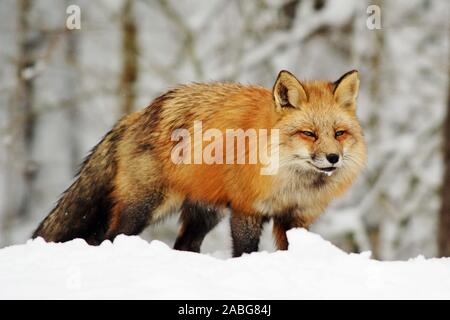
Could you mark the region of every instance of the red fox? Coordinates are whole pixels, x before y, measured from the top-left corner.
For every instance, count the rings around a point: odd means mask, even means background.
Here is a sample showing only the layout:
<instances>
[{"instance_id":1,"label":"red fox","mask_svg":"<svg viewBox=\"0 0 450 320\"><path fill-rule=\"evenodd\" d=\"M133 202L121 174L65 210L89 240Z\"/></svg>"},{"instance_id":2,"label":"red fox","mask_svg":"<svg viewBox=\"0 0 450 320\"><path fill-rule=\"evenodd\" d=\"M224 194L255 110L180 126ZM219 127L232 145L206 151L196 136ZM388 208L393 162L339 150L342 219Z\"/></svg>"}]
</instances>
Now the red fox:
<instances>
[{"instance_id":1,"label":"red fox","mask_svg":"<svg viewBox=\"0 0 450 320\"><path fill-rule=\"evenodd\" d=\"M365 165L366 159L366 148L361 127L356 116L356 100L359 88L358 72L354 70L345 74L336 81L300 81L289 72L284 70L279 73L272 90L257 86L223 83L181 85L156 98L147 108L123 117L91 152L82 165L75 181L64 193L54 208L35 231L32 237L42 237L47 241L62 242L81 237L94 246L106 239L113 240L118 234L137 235L146 227L174 213L181 211L181 229L175 243L175 249L199 252L204 237L223 218L225 208L231 211L230 223L234 257L257 250L263 224L273 218L273 231L277 248L285 251L288 247L286 231L295 227L308 227L324 210L333 199L347 190ZM214 163L179 163L173 161L172 152L177 143L173 139L173 131L183 128L192 134L194 121L201 121L204 129L213 129L223 133L228 129L278 129L279 141L276 147L280 168L273 174L261 174L261 163L244 164Z\"/></svg>"}]
</instances>

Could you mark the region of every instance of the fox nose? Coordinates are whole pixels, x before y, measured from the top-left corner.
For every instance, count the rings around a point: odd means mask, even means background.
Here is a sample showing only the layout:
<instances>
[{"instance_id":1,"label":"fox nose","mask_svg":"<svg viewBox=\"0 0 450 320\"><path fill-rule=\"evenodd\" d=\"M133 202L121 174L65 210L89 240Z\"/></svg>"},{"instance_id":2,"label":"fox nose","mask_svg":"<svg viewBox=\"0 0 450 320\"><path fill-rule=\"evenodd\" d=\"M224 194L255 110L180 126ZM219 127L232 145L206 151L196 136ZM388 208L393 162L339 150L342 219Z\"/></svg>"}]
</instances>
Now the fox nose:
<instances>
[{"instance_id":1,"label":"fox nose","mask_svg":"<svg viewBox=\"0 0 450 320\"><path fill-rule=\"evenodd\" d=\"M332 164L334 164L338 162L339 160L339 156L338 154L330 153L332 154L327 154L326 157L328 161Z\"/></svg>"}]
</instances>

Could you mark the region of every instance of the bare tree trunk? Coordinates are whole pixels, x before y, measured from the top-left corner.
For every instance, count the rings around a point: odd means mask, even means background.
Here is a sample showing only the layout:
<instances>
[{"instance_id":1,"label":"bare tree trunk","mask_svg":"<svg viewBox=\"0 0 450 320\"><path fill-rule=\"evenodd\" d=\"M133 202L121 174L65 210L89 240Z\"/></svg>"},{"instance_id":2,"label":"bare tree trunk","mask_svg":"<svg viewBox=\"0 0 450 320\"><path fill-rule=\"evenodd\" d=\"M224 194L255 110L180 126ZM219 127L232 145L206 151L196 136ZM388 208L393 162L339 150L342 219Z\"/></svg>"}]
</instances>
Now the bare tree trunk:
<instances>
[{"instance_id":1,"label":"bare tree trunk","mask_svg":"<svg viewBox=\"0 0 450 320\"><path fill-rule=\"evenodd\" d=\"M78 97L79 93L78 86L80 74L79 70L78 59L79 35L79 31L75 30L66 33L66 41L65 60L67 67L66 87L68 91L66 92L69 126L68 130L69 130L68 144L70 156L70 167L73 173L76 171L79 165L81 154L80 147L78 141L79 120ZM68 6L71 1L67 1Z\"/></svg>"},{"instance_id":2,"label":"bare tree trunk","mask_svg":"<svg viewBox=\"0 0 450 320\"><path fill-rule=\"evenodd\" d=\"M18 20L19 42L19 52L17 74L18 84L17 109L18 117L14 117L19 120L16 123L17 126L16 133L19 139L17 141L19 149L22 144L23 151L20 152L24 162L22 168L21 177L15 177L24 179L24 186L17 213L18 217L25 217L29 212L29 200L33 182L37 171L36 165L31 157L35 128L35 118L33 110L34 94L35 89L34 84L34 76L36 64L35 57L35 53L40 40L39 35L33 34L33 30L29 20L31 15L32 5L32 0L19 0Z\"/></svg>"},{"instance_id":3,"label":"bare tree trunk","mask_svg":"<svg viewBox=\"0 0 450 320\"><path fill-rule=\"evenodd\" d=\"M385 54L385 34L386 30L373 30L372 33L373 48L370 55L364 57L365 61L363 61L371 70L368 83L368 92L370 96L370 100L373 106L382 105L383 93L380 84L382 83L383 73L382 67L384 63L382 58ZM375 214L366 215L363 220L364 225L374 259L382 259L380 245L381 247L381 237L383 218L379 213ZM372 130L381 130L380 127L379 114L374 111L378 108L372 108L373 112L370 114L368 124ZM382 10L389 10L388 5L381 0L375 0L373 1L367 1L367 6L374 4L382 8ZM377 167L375 176L380 176L383 170L383 167Z\"/></svg>"},{"instance_id":4,"label":"bare tree trunk","mask_svg":"<svg viewBox=\"0 0 450 320\"><path fill-rule=\"evenodd\" d=\"M123 62L121 80L119 90L122 100L121 105L121 109L124 115L133 111L136 95L136 87L135 89L138 73L138 49L137 28L133 11L133 0L126 0L123 8L121 20L122 26L122 54Z\"/></svg>"},{"instance_id":5,"label":"bare tree trunk","mask_svg":"<svg viewBox=\"0 0 450 320\"><path fill-rule=\"evenodd\" d=\"M446 119L444 125L444 177L442 191L442 205L439 218L439 255L449 257L450 255L450 77L448 80L448 90L447 113ZM449 72L450 75L450 69Z\"/></svg>"},{"instance_id":6,"label":"bare tree trunk","mask_svg":"<svg viewBox=\"0 0 450 320\"><path fill-rule=\"evenodd\" d=\"M13 99L7 110L9 143L6 148L4 175L4 180L6 185L4 197L5 201L1 224L1 244L11 244L11 232L19 219L27 216L29 212L29 197L35 175L35 166L31 158L31 150L33 143L35 124L35 119L33 115L34 85L35 50L39 41L39 34L34 33L30 24L30 19L32 8L32 0L19 0L17 4L17 39L16 88Z\"/></svg>"}]
</instances>

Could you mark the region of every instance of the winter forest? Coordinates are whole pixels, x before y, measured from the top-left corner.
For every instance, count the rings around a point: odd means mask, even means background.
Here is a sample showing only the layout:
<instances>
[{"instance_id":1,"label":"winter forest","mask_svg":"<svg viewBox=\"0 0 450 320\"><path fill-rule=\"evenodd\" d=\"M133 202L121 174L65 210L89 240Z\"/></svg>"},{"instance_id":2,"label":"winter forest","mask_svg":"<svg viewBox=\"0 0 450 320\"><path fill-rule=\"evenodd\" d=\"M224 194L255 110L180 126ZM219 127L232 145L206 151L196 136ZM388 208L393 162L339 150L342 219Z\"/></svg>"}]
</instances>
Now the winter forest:
<instances>
[{"instance_id":1,"label":"winter forest","mask_svg":"<svg viewBox=\"0 0 450 320\"><path fill-rule=\"evenodd\" d=\"M358 111L368 145L368 165L358 180L343 197L333 203L310 229L346 252L371 251L374 258L382 260L402 260L418 256L435 257L450 255L450 125L449 74L450 2L446 0L260 0L250 1L228 0L201 1L189 0L98 0L1 0L0 5L0 248L25 242L71 182L81 162L91 149L122 115L144 108L157 96L177 84L193 82L226 81L272 86L280 69L287 69L301 79L336 79L349 70L359 69L361 80ZM228 222L224 221L205 238L201 252L229 257L231 243ZM176 215L161 224L147 228L141 236L146 240L159 239L172 246L178 231ZM80 7L80 28L68 28L71 5ZM274 251L271 229L266 226L260 250Z\"/></svg>"}]
</instances>

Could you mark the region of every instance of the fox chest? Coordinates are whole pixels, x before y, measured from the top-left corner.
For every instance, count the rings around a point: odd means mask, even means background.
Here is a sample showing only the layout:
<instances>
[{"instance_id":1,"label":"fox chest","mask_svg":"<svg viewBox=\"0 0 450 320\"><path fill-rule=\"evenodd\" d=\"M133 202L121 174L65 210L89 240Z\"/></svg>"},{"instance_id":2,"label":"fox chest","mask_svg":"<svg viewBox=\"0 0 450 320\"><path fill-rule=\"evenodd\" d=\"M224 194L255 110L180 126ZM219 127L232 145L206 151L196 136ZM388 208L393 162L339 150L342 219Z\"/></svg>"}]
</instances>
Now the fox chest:
<instances>
[{"instance_id":1,"label":"fox chest","mask_svg":"<svg viewBox=\"0 0 450 320\"><path fill-rule=\"evenodd\" d=\"M272 216L282 215L291 212L307 217L314 218L321 214L331 200L330 192L329 192L332 182L329 177L320 173L308 176L302 176L298 174L286 174L275 179L270 193L262 199L257 200L254 204L254 209L259 212L265 215Z\"/></svg>"}]
</instances>

